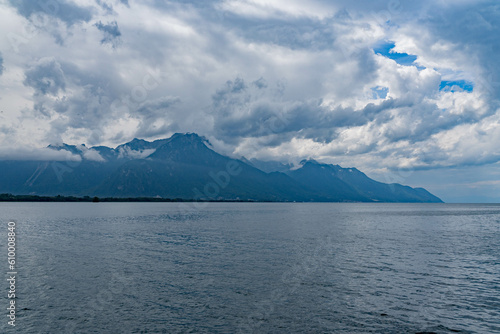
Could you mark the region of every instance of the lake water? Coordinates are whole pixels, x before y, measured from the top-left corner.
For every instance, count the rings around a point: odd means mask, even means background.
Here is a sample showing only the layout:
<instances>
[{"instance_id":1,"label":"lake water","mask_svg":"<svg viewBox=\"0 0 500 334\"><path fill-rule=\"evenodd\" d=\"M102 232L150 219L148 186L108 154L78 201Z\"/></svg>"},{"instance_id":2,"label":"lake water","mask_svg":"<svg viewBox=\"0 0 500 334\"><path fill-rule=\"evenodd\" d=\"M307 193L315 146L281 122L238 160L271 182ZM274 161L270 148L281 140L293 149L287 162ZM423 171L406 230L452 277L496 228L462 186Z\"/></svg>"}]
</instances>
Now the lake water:
<instances>
[{"instance_id":1,"label":"lake water","mask_svg":"<svg viewBox=\"0 0 500 334\"><path fill-rule=\"evenodd\" d=\"M10 218L17 220L17 314L15 331L7 325L8 283L4 279L0 332L39 333L291 333L500 333L500 205L409 204L267 203L0 203L0 215L3 222L0 240L3 273L7 277L7 223Z\"/></svg>"}]
</instances>

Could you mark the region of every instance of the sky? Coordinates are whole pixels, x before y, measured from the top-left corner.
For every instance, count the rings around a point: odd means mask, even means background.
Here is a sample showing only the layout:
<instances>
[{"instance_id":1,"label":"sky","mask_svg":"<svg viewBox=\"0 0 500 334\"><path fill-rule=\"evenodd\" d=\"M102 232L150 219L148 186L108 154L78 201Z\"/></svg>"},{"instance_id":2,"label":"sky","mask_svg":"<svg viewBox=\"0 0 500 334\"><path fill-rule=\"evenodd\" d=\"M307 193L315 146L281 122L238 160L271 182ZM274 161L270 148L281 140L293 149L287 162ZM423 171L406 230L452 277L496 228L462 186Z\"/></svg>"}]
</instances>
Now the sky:
<instances>
[{"instance_id":1,"label":"sky","mask_svg":"<svg viewBox=\"0 0 500 334\"><path fill-rule=\"evenodd\" d=\"M163 1L157 0L0 0L0 159L6 159L54 154L40 148L61 143L116 146L136 138L150 140L168 137L177 132L194 132L206 137L218 152L231 156L297 163L309 158L346 167L356 167L377 180L424 187L447 202L500 202L500 3L493 1L435 0L431 1L375 0L346 1L248 0Z\"/></svg>"}]
</instances>

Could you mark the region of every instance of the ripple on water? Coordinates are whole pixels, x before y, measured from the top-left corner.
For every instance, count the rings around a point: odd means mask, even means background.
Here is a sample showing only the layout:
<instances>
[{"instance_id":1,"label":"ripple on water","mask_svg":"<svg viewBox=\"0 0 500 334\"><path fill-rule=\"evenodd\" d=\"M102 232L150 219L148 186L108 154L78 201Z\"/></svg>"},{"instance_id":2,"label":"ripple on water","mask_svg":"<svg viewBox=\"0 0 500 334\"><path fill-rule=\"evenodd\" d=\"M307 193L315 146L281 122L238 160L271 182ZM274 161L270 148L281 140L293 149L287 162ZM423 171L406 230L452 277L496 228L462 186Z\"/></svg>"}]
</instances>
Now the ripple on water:
<instances>
[{"instance_id":1,"label":"ripple on water","mask_svg":"<svg viewBox=\"0 0 500 334\"><path fill-rule=\"evenodd\" d=\"M500 333L500 206L474 205L303 204L213 203L198 211L187 213L175 203L100 203L98 207L85 203L50 203L31 205L1 203L2 214L18 219L19 239L19 299L18 320L26 333L356 333Z\"/></svg>"}]
</instances>

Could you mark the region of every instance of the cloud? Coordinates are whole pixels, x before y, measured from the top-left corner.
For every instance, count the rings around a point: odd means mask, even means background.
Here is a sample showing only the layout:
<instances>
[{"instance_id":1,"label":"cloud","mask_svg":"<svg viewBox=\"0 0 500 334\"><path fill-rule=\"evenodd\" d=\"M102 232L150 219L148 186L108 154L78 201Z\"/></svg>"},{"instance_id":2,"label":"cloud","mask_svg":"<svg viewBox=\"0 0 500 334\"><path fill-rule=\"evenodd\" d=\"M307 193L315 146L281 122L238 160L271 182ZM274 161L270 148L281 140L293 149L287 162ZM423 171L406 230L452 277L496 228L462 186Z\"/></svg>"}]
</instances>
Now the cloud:
<instances>
[{"instance_id":1,"label":"cloud","mask_svg":"<svg viewBox=\"0 0 500 334\"><path fill-rule=\"evenodd\" d=\"M84 159L92 161L102 162L106 160L96 151L92 150L89 150L84 153Z\"/></svg>"},{"instance_id":2,"label":"cloud","mask_svg":"<svg viewBox=\"0 0 500 334\"><path fill-rule=\"evenodd\" d=\"M31 87L35 89L35 94L45 95L49 94L56 95L61 91L65 91L66 85L66 80L60 64L52 57L47 57L41 59L37 62L25 72L25 76L24 85Z\"/></svg>"},{"instance_id":3,"label":"cloud","mask_svg":"<svg viewBox=\"0 0 500 334\"><path fill-rule=\"evenodd\" d=\"M483 1L479 2L462 2L452 6L444 2L431 7L424 14L419 16L410 24L404 27L396 34L399 40L396 44L398 50L404 50L419 55L418 63L424 66L436 68L445 75L445 80L464 80L471 83L485 95L497 100L500 92L500 79L498 75L500 68L500 61L492 56L500 50L500 45L494 38L500 31L500 9L496 1ZM413 29L418 25L420 29Z\"/></svg>"},{"instance_id":4,"label":"cloud","mask_svg":"<svg viewBox=\"0 0 500 334\"><path fill-rule=\"evenodd\" d=\"M498 136L500 64L499 57L500 9L494 0L472 2L424 1L419 2L322 0L308 2L251 0L139 2L101 1L49 1L40 3L27 1L10 2L10 8L0 7L0 25L7 37L0 44L8 69L0 78L1 98L5 102L0 139L6 146L14 137L20 147L58 141L114 146L136 137L154 139L170 136L174 132L196 132L207 137L226 153L285 160L293 156L307 157L369 169L439 169L472 164L491 164L500 159L494 140ZM14 33L21 35L21 52L13 51L8 37ZM31 28L22 33L27 23Z\"/></svg>"},{"instance_id":5,"label":"cloud","mask_svg":"<svg viewBox=\"0 0 500 334\"><path fill-rule=\"evenodd\" d=\"M130 147L124 146L126 147L120 147L119 152L118 158L142 159L146 158L152 154L157 150L155 149L136 150L132 150Z\"/></svg>"},{"instance_id":6,"label":"cloud","mask_svg":"<svg viewBox=\"0 0 500 334\"><path fill-rule=\"evenodd\" d=\"M269 86L263 78L254 81L248 84L242 78L237 78L228 82L212 96L211 114L214 118L216 137L235 142L239 142L244 139L253 138L271 137L269 141L261 141L263 145L277 145L296 137L312 139L319 142L330 142L337 137L339 129L346 127L359 126L363 125L374 119L380 111L394 104L394 100L388 100L379 105L371 103L359 110L334 104L330 105L323 102L321 98L307 100L297 99L284 99L284 91L286 87L279 83L274 86Z\"/></svg>"},{"instance_id":7,"label":"cloud","mask_svg":"<svg viewBox=\"0 0 500 334\"><path fill-rule=\"evenodd\" d=\"M33 15L40 14L45 15L49 17L58 19L70 26L77 23L90 21L94 12L93 8L89 6L79 6L71 1L60 0L54 1L42 1L20 0L10 0L10 4L17 10L19 14L30 20Z\"/></svg>"},{"instance_id":8,"label":"cloud","mask_svg":"<svg viewBox=\"0 0 500 334\"><path fill-rule=\"evenodd\" d=\"M99 31L103 32L104 36L101 40L101 44L109 44L115 47L119 44L120 40L121 33L118 27L118 25L116 21L111 22L107 24L103 24L100 20L99 22L95 24L95 25Z\"/></svg>"},{"instance_id":9,"label":"cloud","mask_svg":"<svg viewBox=\"0 0 500 334\"><path fill-rule=\"evenodd\" d=\"M5 69L3 65L3 61L4 61L1 52L0 55L0 77L3 74L4 70Z\"/></svg>"},{"instance_id":10,"label":"cloud","mask_svg":"<svg viewBox=\"0 0 500 334\"><path fill-rule=\"evenodd\" d=\"M323 18L332 13L332 7L322 3L319 1L310 1L306 4L300 1L292 0L283 1L281 0L276 0L271 2L259 0L246 0L242 1L226 0L219 5L221 9L232 12L239 15L261 18L268 18L281 17L284 15L294 17L300 17L304 16L308 17Z\"/></svg>"},{"instance_id":11,"label":"cloud","mask_svg":"<svg viewBox=\"0 0 500 334\"><path fill-rule=\"evenodd\" d=\"M48 148L28 148L18 148L14 149L8 148L0 148L0 160L13 160L36 161L81 161L81 157L68 151L64 150L59 150L59 151Z\"/></svg>"},{"instance_id":12,"label":"cloud","mask_svg":"<svg viewBox=\"0 0 500 334\"><path fill-rule=\"evenodd\" d=\"M410 55L406 53L399 53L394 51L395 44L392 42L385 42L379 45L374 48L374 52L390 59L395 60L398 64L403 65L410 66L414 64L418 57L414 55Z\"/></svg>"},{"instance_id":13,"label":"cloud","mask_svg":"<svg viewBox=\"0 0 500 334\"><path fill-rule=\"evenodd\" d=\"M444 80L446 81L441 81L440 88L440 90L444 90L450 92L461 92L465 91L472 92L473 90L473 84L464 80L448 81Z\"/></svg>"},{"instance_id":14,"label":"cloud","mask_svg":"<svg viewBox=\"0 0 500 334\"><path fill-rule=\"evenodd\" d=\"M109 14L113 14L114 13L113 6L105 1L106 0L96 0L96 2L105 12L105 13Z\"/></svg>"},{"instance_id":15,"label":"cloud","mask_svg":"<svg viewBox=\"0 0 500 334\"><path fill-rule=\"evenodd\" d=\"M131 114L131 115L139 120L139 124L136 135L140 137L154 137L171 132L175 132L178 130L177 119L183 116L176 114L174 107L181 102L180 97L165 97L146 102L140 105L138 109Z\"/></svg>"}]
</instances>

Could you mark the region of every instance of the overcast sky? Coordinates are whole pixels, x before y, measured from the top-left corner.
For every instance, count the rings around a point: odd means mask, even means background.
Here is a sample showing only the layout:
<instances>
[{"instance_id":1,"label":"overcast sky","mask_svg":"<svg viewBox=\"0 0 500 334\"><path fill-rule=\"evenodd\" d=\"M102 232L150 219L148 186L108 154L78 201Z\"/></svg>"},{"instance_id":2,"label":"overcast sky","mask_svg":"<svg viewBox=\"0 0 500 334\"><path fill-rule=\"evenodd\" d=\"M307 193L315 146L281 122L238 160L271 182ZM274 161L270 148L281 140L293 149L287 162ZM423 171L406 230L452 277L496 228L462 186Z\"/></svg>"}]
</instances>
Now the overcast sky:
<instances>
[{"instance_id":1,"label":"overcast sky","mask_svg":"<svg viewBox=\"0 0 500 334\"><path fill-rule=\"evenodd\" d=\"M0 157L6 158L57 143L116 146L137 137L150 140L167 137L176 132L195 132L208 138L217 151L232 156L296 162L305 157L356 168L381 181L423 186L446 201L500 201L500 2L496 1L435 0L431 1L365 0L356 1L240 0L199 1L121 0L0 0Z\"/></svg>"}]
</instances>

